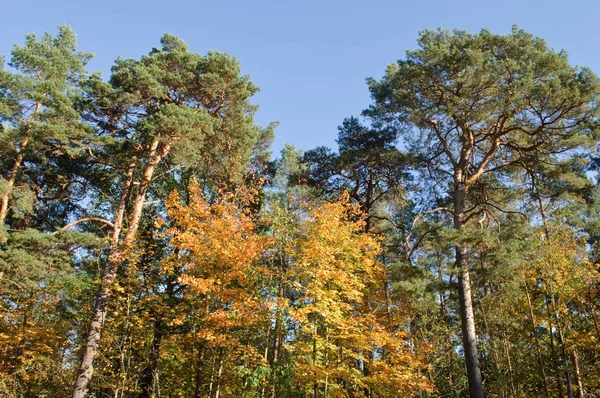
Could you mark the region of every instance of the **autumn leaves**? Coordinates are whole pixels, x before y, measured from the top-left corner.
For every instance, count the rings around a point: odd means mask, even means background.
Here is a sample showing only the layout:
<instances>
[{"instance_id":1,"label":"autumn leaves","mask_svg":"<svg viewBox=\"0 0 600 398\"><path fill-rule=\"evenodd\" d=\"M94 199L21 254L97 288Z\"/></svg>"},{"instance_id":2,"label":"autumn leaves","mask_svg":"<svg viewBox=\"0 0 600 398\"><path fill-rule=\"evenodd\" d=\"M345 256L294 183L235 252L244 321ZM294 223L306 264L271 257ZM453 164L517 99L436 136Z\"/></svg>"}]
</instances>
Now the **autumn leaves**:
<instances>
[{"instance_id":1,"label":"autumn leaves","mask_svg":"<svg viewBox=\"0 0 600 398\"><path fill-rule=\"evenodd\" d=\"M247 204L253 199L250 194L222 194L208 198L197 184L193 184L185 204L177 194L172 194L167 203L168 213L173 225L167 232L171 237L175 254L165 262L166 267L182 267L179 280L185 287L185 300L195 301L194 307L203 310L192 313L179 313L170 323L181 325L188 323L193 316L200 326L194 334L188 336L208 350L218 352L222 378L224 373L229 378L235 377L235 364L243 357L245 366L250 369L264 367L270 370L259 384L268 385L280 364L278 360L282 350L291 357L295 374L306 393L318 392L327 396L344 396L365 391L404 391L411 393L427 387L427 383L417 372L423 365L403 338L401 322L394 309L381 305L385 280L385 266L377 260L380 249L378 240L362 232L364 219L356 207L345 200L302 210L301 222L293 227L298 240L291 245L282 245L276 234L285 232L276 228L265 234L260 232L267 224L278 225L277 212L262 214L254 213ZM266 327L264 347L248 345L248 341L263 333Z\"/></svg>"}]
</instances>

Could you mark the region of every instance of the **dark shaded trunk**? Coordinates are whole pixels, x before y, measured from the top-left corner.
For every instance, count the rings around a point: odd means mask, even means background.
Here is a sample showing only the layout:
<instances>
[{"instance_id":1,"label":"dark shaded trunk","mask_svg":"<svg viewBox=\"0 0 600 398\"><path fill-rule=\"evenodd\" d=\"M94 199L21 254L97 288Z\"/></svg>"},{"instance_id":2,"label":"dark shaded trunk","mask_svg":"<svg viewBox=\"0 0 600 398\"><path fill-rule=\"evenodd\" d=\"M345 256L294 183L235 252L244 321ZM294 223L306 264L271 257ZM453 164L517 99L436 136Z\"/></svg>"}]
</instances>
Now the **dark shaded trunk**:
<instances>
[{"instance_id":1,"label":"dark shaded trunk","mask_svg":"<svg viewBox=\"0 0 600 398\"><path fill-rule=\"evenodd\" d=\"M156 383L158 372L158 366L160 354L160 349L164 332L164 324L161 319L156 319L154 323L154 328L152 345L148 365L143 370L140 376L139 384L141 391L138 398L150 398L156 396L155 391Z\"/></svg>"},{"instance_id":2,"label":"dark shaded trunk","mask_svg":"<svg viewBox=\"0 0 600 398\"><path fill-rule=\"evenodd\" d=\"M561 350L562 368L565 377L567 389L567 394L568 398L573 398L573 391L571 378L569 370L569 361L565 343L563 335L562 326L560 319L559 313L556 304L556 302L552 284L553 283L549 282L550 292L550 296L553 309L553 314L555 319L557 331L558 342Z\"/></svg>"},{"instance_id":3,"label":"dark shaded trunk","mask_svg":"<svg viewBox=\"0 0 600 398\"><path fill-rule=\"evenodd\" d=\"M544 363L540 346L539 341L539 337L537 332L535 315L532 304L529 291L528 285L529 284L525 283L525 289L530 315L531 324L535 350L539 366L539 370L542 380L544 388L544 394L546 398L549 398L549 393L547 380Z\"/></svg>"},{"instance_id":4,"label":"dark shaded trunk","mask_svg":"<svg viewBox=\"0 0 600 398\"><path fill-rule=\"evenodd\" d=\"M204 359L205 351L204 346L205 345L201 344L198 349L198 358L196 363L194 379L194 398L200 398L202 391L202 373L204 369Z\"/></svg>"},{"instance_id":5,"label":"dark shaded trunk","mask_svg":"<svg viewBox=\"0 0 600 398\"><path fill-rule=\"evenodd\" d=\"M553 326L551 318L549 305L548 304L550 298L546 297L546 309L548 316L547 320L548 324L548 330L550 339L551 357L552 355L553 374L555 379L557 383L558 394L559 398L561 398L564 396L563 389L562 380L559 374L560 372L560 367L555 348Z\"/></svg>"}]
</instances>

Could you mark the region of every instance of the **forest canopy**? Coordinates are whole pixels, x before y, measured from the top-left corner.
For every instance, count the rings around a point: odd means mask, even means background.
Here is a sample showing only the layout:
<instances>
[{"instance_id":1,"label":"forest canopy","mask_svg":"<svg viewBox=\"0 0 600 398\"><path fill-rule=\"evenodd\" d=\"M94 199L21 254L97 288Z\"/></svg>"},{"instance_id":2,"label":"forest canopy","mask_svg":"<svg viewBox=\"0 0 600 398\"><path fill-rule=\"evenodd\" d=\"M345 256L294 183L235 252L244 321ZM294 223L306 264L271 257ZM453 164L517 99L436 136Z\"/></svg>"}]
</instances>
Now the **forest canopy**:
<instances>
[{"instance_id":1,"label":"forest canopy","mask_svg":"<svg viewBox=\"0 0 600 398\"><path fill-rule=\"evenodd\" d=\"M421 32L415 47L385 69L381 79L367 78L372 102L362 113L339 121L337 148L319 147L304 151L287 144L275 158L270 151L277 123L261 126L254 121L256 87L233 56L220 52L194 53L182 39L168 33L140 59L116 59L107 79L87 67L94 54L79 50L74 32L63 24L55 34L29 35L0 64L0 397L113 397L117 398L202 397L366 397L600 397L600 189L597 176L598 159L600 80L590 69L571 65L565 52L552 50L544 40L515 27L509 35L440 30Z\"/></svg>"}]
</instances>

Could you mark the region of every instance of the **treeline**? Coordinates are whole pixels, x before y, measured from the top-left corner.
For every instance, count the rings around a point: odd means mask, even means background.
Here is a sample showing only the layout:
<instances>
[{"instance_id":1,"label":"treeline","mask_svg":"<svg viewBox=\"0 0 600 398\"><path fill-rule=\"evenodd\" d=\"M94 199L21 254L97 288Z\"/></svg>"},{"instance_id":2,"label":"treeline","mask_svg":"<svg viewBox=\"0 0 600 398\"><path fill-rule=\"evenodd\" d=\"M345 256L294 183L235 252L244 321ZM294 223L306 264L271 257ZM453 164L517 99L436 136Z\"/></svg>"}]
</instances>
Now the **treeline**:
<instances>
[{"instance_id":1,"label":"treeline","mask_svg":"<svg viewBox=\"0 0 600 398\"><path fill-rule=\"evenodd\" d=\"M288 145L274 162L269 151L276 124L260 127L252 120L257 107L250 99L259 90L241 71L237 59L222 53L195 54L179 38L165 33L158 47L139 59L117 59L107 80L86 70L92 54L79 51L73 31L61 25L56 35L28 35L0 67L0 397L372 397L600 397L599 188L597 184L600 82L591 70L570 65L565 53L552 51L544 41L516 28L508 35L424 30L415 49L387 68L383 79L368 79L373 104L359 116L341 121L336 150L322 147L304 152Z\"/></svg>"}]
</instances>

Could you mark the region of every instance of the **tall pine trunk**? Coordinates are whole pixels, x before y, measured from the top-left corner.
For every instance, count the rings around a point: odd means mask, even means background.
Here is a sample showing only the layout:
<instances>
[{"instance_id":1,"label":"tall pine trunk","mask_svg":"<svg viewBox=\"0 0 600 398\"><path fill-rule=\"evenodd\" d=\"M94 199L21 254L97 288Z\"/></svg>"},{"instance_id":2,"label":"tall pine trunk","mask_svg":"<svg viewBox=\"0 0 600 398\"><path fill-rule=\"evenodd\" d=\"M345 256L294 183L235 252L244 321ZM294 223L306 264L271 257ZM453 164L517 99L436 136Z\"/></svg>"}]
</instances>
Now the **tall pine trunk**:
<instances>
[{"instance_id":1,"label":"tall pine trunk","mask_svg":"<svg viewBox=\"0 0 600 398\"><path fill-rule=\"evenodd\" d=\"M135 162L128 168L126 184L122 192L118 208L116 213L108 261L103 273L100 287L94 305L92 320L90 324L82 361L73 391L72 398L85 398L93 372L93 364L98 352L98 347L110 300L112 285L116 276L118 267L125 259L129 247L133 242L138 229L141 217L146 193L151 183L154 172L159 163L169 151L169 143L161 145L157 136L152 142L148 150L148 161L144 169L137 193L132 207L128 229L122 244L119 240L121 230L125 217L127 204L133 185L133 175L135 168Z\"/></svg>"},{"instance_id":2,"label":"tall pine trunk","mask_svg":"<svg viewBox=\"0 0 600 398\"><path fill-rule=\"evenodd\" d=\"M466 246L458 245L455 248L456 255L455 260L455 265L458 272L458 282L459 303L462 333L463 345L469 385L470 398L484 398L483 385L478 356L474 311L473 308L470 275L468 264L466 260L467 254ZM454 228L460 231L464 224L466 191L462 173L458 171L455 176L454 189Z\"/></svg>"}]
</instances>

